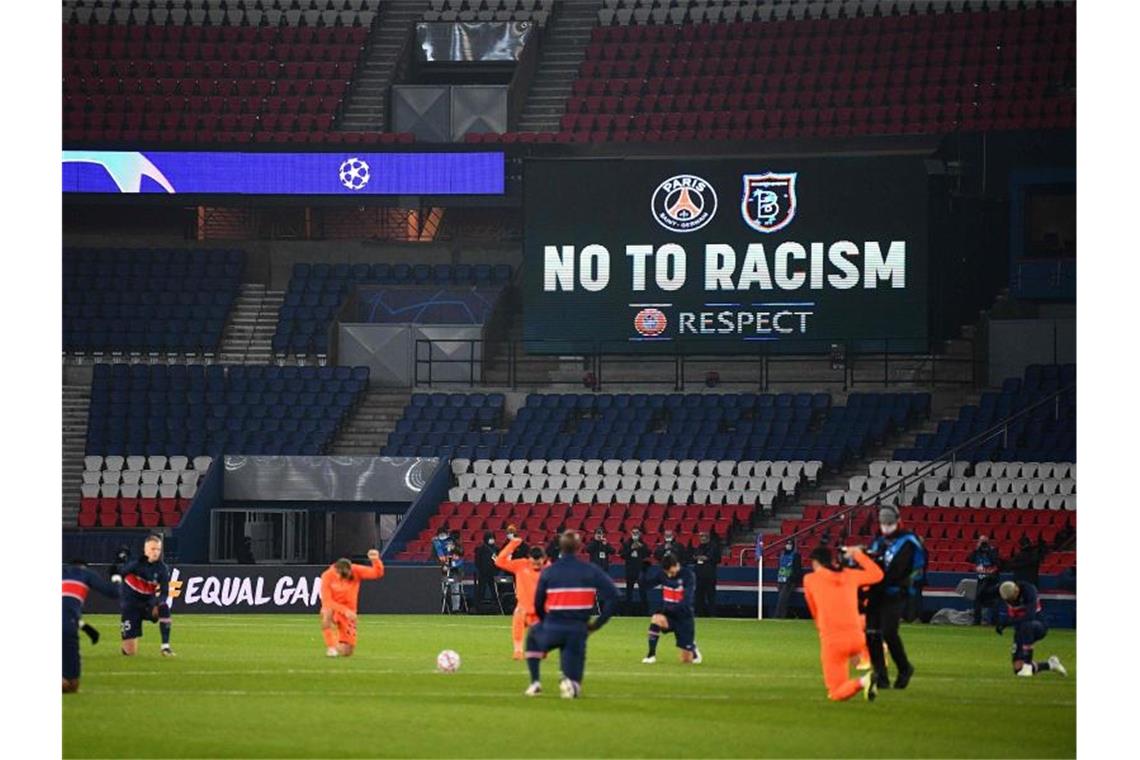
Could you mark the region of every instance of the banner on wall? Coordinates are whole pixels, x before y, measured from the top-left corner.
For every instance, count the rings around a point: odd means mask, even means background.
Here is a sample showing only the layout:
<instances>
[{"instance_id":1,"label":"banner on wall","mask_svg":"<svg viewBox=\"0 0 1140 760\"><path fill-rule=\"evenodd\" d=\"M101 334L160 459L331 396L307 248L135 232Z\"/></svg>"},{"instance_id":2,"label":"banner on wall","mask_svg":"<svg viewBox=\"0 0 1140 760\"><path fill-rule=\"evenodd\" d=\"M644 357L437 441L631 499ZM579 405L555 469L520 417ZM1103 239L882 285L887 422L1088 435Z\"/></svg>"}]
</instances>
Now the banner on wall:
<instances>
[{"instance_id":1,"label":"banner on wall","mask_svg":"<svg viewBox=\"0 0 1140 760\"><path fill-rule=\"evenodd\" d=\"M286 153L254 152L95 151L63 150L63 193L235 194L262 195L495 195L504 194L505 158L501 152L379 153L349 151Z\"/></svg>"},{"instance_id":2,"label":"banner on wall","mask_svg":"<svg viewBox=\"0 0 1140 760\"><path fill-rule=\"evenodd\" d=\"M927 327L927 174L920 156L838 156L801 158L531 160L525 165L524 335L527 351L538 353L661 351L674 352L753 352L763 343L827 341L891 339L893 350L925 350Z\"/></svg>"}]
</instances>

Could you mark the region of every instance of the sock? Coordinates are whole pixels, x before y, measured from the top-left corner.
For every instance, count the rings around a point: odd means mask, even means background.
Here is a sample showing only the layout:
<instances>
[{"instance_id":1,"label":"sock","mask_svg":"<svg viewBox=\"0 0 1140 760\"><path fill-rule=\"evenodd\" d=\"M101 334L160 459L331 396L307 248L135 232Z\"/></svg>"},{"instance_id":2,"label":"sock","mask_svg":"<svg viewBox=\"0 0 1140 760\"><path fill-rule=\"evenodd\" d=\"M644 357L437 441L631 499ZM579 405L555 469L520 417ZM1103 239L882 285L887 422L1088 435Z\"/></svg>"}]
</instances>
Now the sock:
<instances>
[{"instance_id":1,"label":"sock","mask_svg":"<svg viewBox=\"0 0 1140 760\"><path fill-rule=\"evenodd\" d=\"M1049 664L1046 660L1046 662L1036 662L1032 663L1035 673L1040 672L1046 672L1051 669Z\"/></svg>"},{"instance_id":2,"label":"sock","mask_svg":"<svg viewBox=\"0 0 1140 760\"><path fill-rule=\"evenodd\" d=\"M648 637L648 657L654 657L656 652L660 634L660 627L652 623L649 628Z\"/></svg>"},{"instance_id":3,"label":"sock","mask_svg":"<svg viewBox=\"0 0 1140 760\"><path fill-rule=\"evenodd\" d=\"M540 658L536 657L527 657L526 661L531 680L532 683L540 681Z\"/></svg>"},{"instance_id":4,"label":"sock","mask_svg":"<svg viewBox=\"0 0 1140 760\"><path fill-rule=\"evenodd\" d=\"M337 644L337 631L333 628L322 628L322 635L327 648L334 648Z\"/></svg>"},{"instance_id":5,"label":"sock","mask_svg":"<svg viewBox=\"0 0 1140 760\"><path fill-rule=\"evenodd\" d=\"M168 619L164 621L160 620L159 625L162 644L163 647L169 647L170 643L171 625L172 627L171 621Z\"/></svg>"}]
</instances>

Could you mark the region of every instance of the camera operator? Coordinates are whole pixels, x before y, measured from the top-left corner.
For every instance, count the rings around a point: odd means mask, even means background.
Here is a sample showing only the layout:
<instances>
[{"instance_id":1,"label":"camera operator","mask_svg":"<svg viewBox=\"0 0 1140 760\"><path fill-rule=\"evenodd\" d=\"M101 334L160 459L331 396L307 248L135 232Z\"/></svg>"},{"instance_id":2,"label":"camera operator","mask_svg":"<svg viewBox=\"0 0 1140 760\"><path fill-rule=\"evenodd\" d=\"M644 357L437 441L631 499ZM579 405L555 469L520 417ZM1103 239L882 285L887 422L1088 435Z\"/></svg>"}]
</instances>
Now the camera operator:
<instances>
[{"instance_id":1,"label":"camera operator","mask_svg":"<svg viewBox=\"0 0 1140 760\"><path fill-rule=\"evenodd\" d=\"M442 555L440 559L442 572L441 587L445 602L445 611L449 614L461 611L465 606L463 587L464 573L464 562L457 532L451 532L441 543ZM441 540L437 537L436 542Z\"/></svg>"},{"instance_id":2,"label":"camera operator","mask_svg":"<svg viewBox=\"0 0 1140 760\"><path fill-rule=\"evenodd\" d=\"M986 535L980 535L974 552L970 554L967 560L974 565L977 578L977 583L974 604L974 625L980 625L982 621L982 611L984 606L992 605L994 622L999 613L997 605L998 598L1000 558L998 550L990 544Z\"/></svg>"}]
</instances>

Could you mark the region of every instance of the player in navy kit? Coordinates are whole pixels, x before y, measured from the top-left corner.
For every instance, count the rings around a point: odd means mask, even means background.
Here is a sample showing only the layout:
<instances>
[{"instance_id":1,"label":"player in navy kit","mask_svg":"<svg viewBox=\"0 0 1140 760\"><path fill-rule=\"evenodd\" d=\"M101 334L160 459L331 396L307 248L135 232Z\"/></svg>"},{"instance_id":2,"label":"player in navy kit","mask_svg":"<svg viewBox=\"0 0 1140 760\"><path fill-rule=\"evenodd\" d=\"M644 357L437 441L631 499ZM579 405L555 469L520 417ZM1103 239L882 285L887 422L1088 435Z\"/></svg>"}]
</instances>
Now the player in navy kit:
<instances>
[{"instance_id":1,"label":"player in navy kit","mask_svg":"<svg viewBox=\"0 0 1140 760\"><path fill-rule=\"evenodd\" d=\"M119 597L118 585L108 582L86 567L85 563L80 560L73 560L70 565L64 567L62 573L62 693L72 693L79 690L80 665L79 636L83 606L91 588L111 598ZM99 634L88 632L93 643L97 642Z\"/></svg>"},{"instance_id":2,"label":"player in navy kit","mask_svg":"<svg viewBox=\"0 0 1140 760\"><path fill-rule=\"evenodd\" d=\"M170 646L171 612L167 603L170 575L168 567L161 559L163 545L161 536L151 534L145 539L143 556L128 563L122 567L121 622L122 654L130 656L136 655L138 639L142 636L142 625L144 620L158 623L162 640L161 649L162 656L174 656Z\"/></svg>"},{"instance_id":3,"label":"player in navy kit","mask_svg":"<svg viewBox=\"0 0 1140 760\"><path fill-rule=\"evenodd\" d=\"M1037 589L1032 583L1019 581L1006 581L999 586L999 595L1006 604L1005 613L994 628L1000 636L1007 625L1014 628L1014 642L1012 650L1012 667L1015 676L1030 677L1042 672L1057 672L1064 676L1069 673L1057 656L1050 656L1045 662L1034 662L1033 657L1035 643L1045 638L1049 629L1041 615L1042 608Z\"/></svg>"},{"instance_id":4,"label":"player in navy kit","mask_svg":"<svg viewBox=\"0 0 1140 760\"><path fill-rule=\"evenodd\" d=\"M531 626L526 637L525 656L532 684L524 692L528 697L541 694L540 661L553 649L560 649L562 676L559 693L565 698L577 698L580 694L585 662L587 637L606 623L616 610L617 596L616 586L606 573L597 566L575 557L581 546L581 540L577 531L567 530L559 538L560 557L542 572L537 584L534 603L539 622ZM596 600L600 605L600 615L591 616Z\"/></svg>"},{"instance_id":5,"label":"player in navy kit","mask_svg":"<svg viewBox=\"0 0 1140 760\"><path fill-rule=\"evenodd\" d=\"M656 663L656 651L660 635L673 632L683 663L699 664L702 660L701 654L695 643L695 624L693 607L696 585L695 575L690 568L682 566L678 557L668 552L662 558L660 567L652 567L643 574L644 586L649 589L661 588L661 602L652 615L648 635L648 653L642 662L646 664Z\"/></svg>"}]
</instances>

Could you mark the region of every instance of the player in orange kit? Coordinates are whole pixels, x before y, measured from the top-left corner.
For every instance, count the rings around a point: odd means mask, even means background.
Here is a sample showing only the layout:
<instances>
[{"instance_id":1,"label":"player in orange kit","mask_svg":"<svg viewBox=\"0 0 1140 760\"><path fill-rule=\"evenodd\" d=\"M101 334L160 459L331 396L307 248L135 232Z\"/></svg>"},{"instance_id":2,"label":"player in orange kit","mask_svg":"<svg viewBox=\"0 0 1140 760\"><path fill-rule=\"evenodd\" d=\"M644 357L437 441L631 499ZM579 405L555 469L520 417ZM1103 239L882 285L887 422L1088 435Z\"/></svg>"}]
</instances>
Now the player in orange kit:
<instances>
[{"instance_id":1,"label":"player in orange kit","mask_svg":"<svg viewBox=\"0 0 1140 760\"><path fill-rule=\"evenodd\" d=\"M822 669L829 699L839 701L849 699L861 690L868 701L876 697L876 682L871 672L858 679L849 678L848 666L855 663L865 648L865 627L860 616L857 597L859 587L876 583L883 578L883 571L859 548L841 547L840 551L858 565L858 569L843 568L835 562L830 547L820 546L811 553L812 573L804 578L803 583L805 598L819 632Z\"/></svg>"},{"instance_id":2,"label":"player in orange kit","mask_svg":"<svg viewBox=\"0 0 1140 760\"><path fill-rule=\"evenodd\" d=\"M359 587L362 580L381 579L385 573L378 550L372 549L367 554L371 567L356 565L346 558L337 559L320 577L321 608L320 613L322 633L327 648L326 655L332 657L353 655L356 643L356 628Z\"/></svg>"},{"instance_id":3,"label":"player in orange kit","mask_svg":"<svg viewBox=\"0 0 1140 760\"><path fill-rule=\"evenodd\" d=\"M513 659L522 660L524 655L524 641L527 629L539 620L534 607L535 593L539 577L547 562L544 550L537 546L531 547L526 558L511 559L511 555L522 542L514 526L508 526L508 533L514 535L496 556L494 562L497 567L514 575L516 588L516 605L512 620Z\"/></svg>"}]
</instances>

